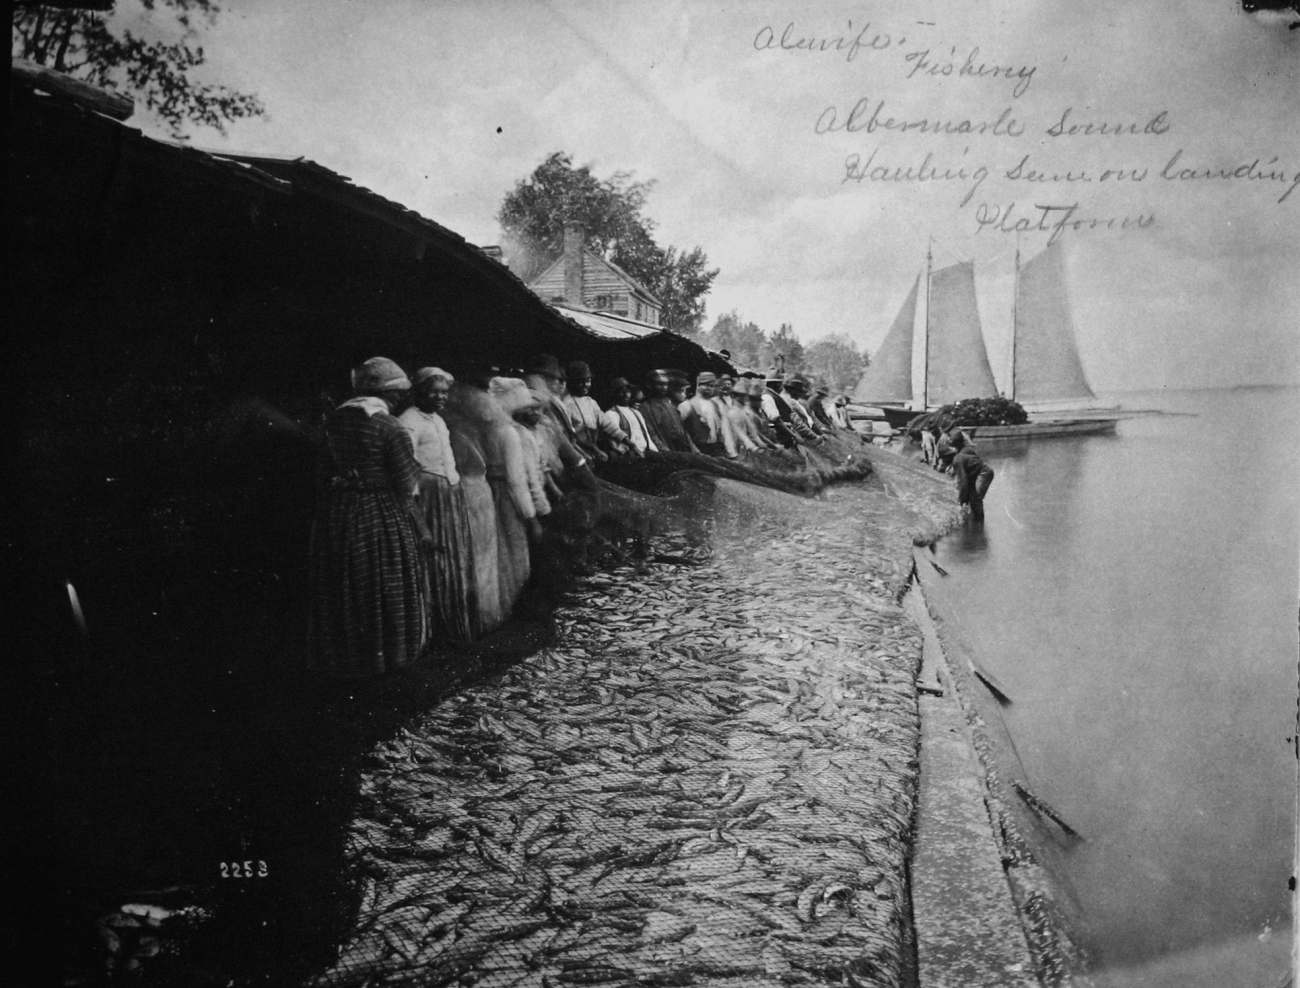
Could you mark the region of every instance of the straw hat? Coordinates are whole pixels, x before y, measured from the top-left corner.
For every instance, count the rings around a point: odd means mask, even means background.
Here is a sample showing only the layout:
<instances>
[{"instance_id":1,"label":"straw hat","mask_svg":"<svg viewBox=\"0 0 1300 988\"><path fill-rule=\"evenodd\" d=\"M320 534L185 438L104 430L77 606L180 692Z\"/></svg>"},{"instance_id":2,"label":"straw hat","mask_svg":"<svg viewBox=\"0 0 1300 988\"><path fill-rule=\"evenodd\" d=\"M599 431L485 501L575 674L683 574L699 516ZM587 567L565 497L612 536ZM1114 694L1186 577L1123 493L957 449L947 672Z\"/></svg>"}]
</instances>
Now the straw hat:
<instances>
[{"instance_id":1,"label":"straw hat","mask_svg":"<svg viewBox=\"0 0 1300 988\"><path fill-rule=\"evenodd\" d=\"M539 401L523 380L515 378L496 377L490 382L489 392L498 402L508 415L512 415L518 411L539 406Z\"/></svg>"}]
</instances>

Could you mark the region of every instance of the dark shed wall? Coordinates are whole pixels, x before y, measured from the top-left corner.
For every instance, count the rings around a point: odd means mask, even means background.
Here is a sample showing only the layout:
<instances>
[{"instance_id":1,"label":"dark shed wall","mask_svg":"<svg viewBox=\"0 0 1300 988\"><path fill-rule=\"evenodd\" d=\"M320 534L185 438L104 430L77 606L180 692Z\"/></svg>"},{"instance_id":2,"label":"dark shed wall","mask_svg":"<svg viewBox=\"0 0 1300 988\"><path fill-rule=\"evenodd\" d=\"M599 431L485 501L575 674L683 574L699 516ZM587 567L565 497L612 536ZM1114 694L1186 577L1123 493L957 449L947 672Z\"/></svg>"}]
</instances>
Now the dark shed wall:
<instances>
[{"instance_id":1,"label":"dark shed wall","mask_svg":"<svg viewBox=\"0 0 1300 988\"><path fill-rule=\"evenodd\" d=\"M536 298L504 268L450 233L302 161L257 169L142 138L136 131L15 86L10 91L10 365L22 419L9 438L20 477L5 539L11 572L34 568L56 586L65 575L77 582L93 625L181 626L223 605L243 613L259 602L287 612L297 605L313 504L309 481L318 415L347 393L348 368L380 353L412 368L433 362L456 374L478 359L521 368L537 351L590 362L600 382L669 365L692 371L711 365L705 351L679 336L612 342L585 335Z\"/></svg>"}]
</instances>

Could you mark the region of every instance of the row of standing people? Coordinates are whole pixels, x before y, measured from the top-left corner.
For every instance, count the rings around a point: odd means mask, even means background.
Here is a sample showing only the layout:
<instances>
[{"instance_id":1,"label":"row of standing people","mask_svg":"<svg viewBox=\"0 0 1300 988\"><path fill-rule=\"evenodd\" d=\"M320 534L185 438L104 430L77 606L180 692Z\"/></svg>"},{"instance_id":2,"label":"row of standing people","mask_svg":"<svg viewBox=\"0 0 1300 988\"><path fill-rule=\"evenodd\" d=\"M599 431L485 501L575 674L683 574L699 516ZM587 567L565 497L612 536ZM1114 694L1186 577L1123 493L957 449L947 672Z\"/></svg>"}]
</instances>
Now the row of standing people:
<instances>
[{"instance_id":1,"label":"row of standing people","mask_svg":"<svg viewBox=\"0 0 1300 988\"><path fill-rule=\"evenodd\" d=\"M849 426L842 409L800 377L732 380L701 372L691 389L683 374L656 370L647 379L648 398L621 377L609 382L615 402L603 411L589 395L593 382L589 366L577 361L564 370L554 356L538 355L520 378L501 377L495 368L481 368L458 382L437 367L423 367L410 377L390 359L373 358L353 371L354 396L328 415L318 474L320 501L311 552L309 652L311 666L332 676L362 678L414 663L432 637L464 642L487 634L508 619L527 585L543 529L541 520L556 511L591 515L600 490L590 462L676 451L737 458L759 450L823 443L828 432Z\"/></svg>"},{"instance_id":2,"label":"row of standing people","mask_svg":"<svg viewBox=\"0 0 1300 988\"><path fill-rule=\"evenodd\" d=\"M551 395L536 363L524 380L497 376L495 368L483 368L459 382L437 367L422 368L410 377L390 359L372 358L352 372L353 397L328 414L318 472L319 501L311 548L308 629L309 665L325 674L347 678L370 676L412 664L433 637L465 641L488 633L508 619L531 573L530 546L542 535L539 519L551 513L554 504L597 488L586 459L566 435L567 416L561 422L547 407Z\"/></svg>"},{"instance_id":3,"label":"row of standing people","mask_svg":"<svg viewBox=\"0 0 1300 988\"><path fill-rule=\"evenodd\" d=\"M650 373L643 391L624 378L613 378L608 387L614 401L604 412L590 396L593 380L587 364L575 361L564 376L556 365L552 379L557 390L566 392L562 401L568 412L580 445L593 459L602 460L644 456L656 452L688 452L737 459L762 450L821 445L836 431L851 431L846 412L847 397L831 400L827 388L814 388L806 377L770 372L767 378L718 376L710 372L700 372L693 385L686 376L666 369Z\"/></svg>"}]
</instances>

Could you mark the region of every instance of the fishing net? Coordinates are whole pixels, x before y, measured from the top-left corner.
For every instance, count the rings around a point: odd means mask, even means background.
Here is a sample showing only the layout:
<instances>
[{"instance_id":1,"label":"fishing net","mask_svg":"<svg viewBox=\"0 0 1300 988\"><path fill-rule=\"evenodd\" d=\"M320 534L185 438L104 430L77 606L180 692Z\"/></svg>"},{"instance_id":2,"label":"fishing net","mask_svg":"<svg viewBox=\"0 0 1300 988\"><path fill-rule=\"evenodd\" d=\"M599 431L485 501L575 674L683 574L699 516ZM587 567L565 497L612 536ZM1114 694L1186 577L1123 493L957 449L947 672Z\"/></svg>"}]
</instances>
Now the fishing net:
<instances>
[{"instance_id":1,"label":"fishing net","mask_svg":"<svg viewBox=\"0 0 1300 988\"><path fill-rule=\"evenodd\" d=\"M746 985L899 985L905 977L908 926L905 857L914 801L918 731L913 681L920 659L920 635L896 603L910 571L910 545L928 521L875 482L825 488L816 499L694 468L653 475L662 465L642 464L644 490L601 488L595 522L618 507L630 527L638 510L650 521L645 554L586 579L557 612L558 642L421 715L369 755L348 840L361 904L335 964L311 985ZM939 497L919 483L918 502Z\"/></svg>"}]
</instances>

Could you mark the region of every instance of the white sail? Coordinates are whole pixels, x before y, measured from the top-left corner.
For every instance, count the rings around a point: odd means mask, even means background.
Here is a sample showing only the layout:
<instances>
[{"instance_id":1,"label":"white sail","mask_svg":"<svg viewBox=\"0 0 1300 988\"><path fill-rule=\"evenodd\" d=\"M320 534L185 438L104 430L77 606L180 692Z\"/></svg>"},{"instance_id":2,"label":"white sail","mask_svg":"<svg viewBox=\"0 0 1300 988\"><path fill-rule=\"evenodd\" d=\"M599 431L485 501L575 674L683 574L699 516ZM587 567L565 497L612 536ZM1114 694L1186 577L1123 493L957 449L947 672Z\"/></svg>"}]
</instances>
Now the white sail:
<instances>
[{"instance_id":1,"label":"white sail","mask_svg":"<svg viewBox=\"0 0 1300 988\"><path fill-rule=\"evenodd\" d=\"M854 391L853 401L869 404L884 402L907 402L913 398L912 377L912 359L915 315L920 275L919 275L879 349L864 372Z\"/></svg>"},{"instance_id":2,"label":"white sail","mask_svg":"<svg viewBox=\"0 0 1300 988\"><path fill-rule=\"evenodd\" d=\"M963 262L935 271L931 276L929 297L928 338L926 349L927 384L926 402L928 406L942 405L964 399L996 396L997 391L986 351L977 308L972 262Z\"/></svg>"},{"instance_id":3,"label":"white sail","mask_svg":"<svg viewBox=\"0 0 1300 988\"><path fill-rule=\"evenodd\" d=\"M1013 361L1013 398L1022 403L1075 401L1095 398L1080 363L1065 281L1062 250L1058 241L1021 267L1018 276L1014 326Z\"/></svg>"}]
</instances>

